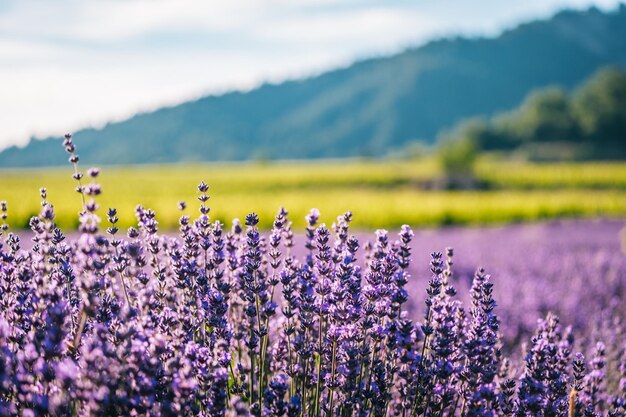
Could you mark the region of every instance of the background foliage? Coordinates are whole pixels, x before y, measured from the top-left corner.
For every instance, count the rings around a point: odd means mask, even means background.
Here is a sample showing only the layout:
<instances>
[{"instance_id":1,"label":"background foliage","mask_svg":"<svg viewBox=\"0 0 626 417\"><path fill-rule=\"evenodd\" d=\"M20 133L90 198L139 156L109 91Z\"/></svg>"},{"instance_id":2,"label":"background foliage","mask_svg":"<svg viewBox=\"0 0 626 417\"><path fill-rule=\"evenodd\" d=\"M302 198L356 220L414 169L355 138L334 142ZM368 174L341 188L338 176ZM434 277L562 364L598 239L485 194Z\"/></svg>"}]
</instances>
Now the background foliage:
<instances>
[{"instance_id":1,"label":"background foliage","mask_svg":"<svg viewBox=\"0 0 626 417\"><path fill-rule=\"evenodd\" d=\"M460 124L453 133L442 138L442 146L446 146L450 140L457 144L470 143L475 144L479 149L489 151L507 151L516 150L534 159L617 159L626 157L626 73L616 68L608 68L599 71L592 77L570 94L557 87L550 87L530 93L519 107L511 111L498 114L488 120L480 119L469 120Z\"/></svg>"}]
</instances>

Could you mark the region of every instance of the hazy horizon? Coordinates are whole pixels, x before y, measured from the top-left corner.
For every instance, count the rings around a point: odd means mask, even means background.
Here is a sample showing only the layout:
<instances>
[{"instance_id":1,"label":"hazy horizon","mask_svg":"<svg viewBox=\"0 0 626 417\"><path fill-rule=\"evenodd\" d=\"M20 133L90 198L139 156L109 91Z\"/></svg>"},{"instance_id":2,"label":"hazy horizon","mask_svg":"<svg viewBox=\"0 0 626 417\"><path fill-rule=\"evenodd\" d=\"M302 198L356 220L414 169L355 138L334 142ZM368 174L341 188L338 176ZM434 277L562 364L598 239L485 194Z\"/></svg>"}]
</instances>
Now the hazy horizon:
<instances>
[{"instance_id":1,"label":"hazy horizon","mask_svg":"<svg viewBox=\"0 0 626 417\"><path fill-rule=\"evenodd\" d=\"M57 2L0 0L0 76L3 92L0 98L0 111L4 115L3 132L0 136L0 149L13 145L25 145L31 136L45 137L89 126L98 127L109 121L125 119L138 112L148 111L207 95L234 90L249 90L263 83L310 76L366 58L391 54L423 44L435 38L454 36L494 36L523 22L548 17L565 8L582 9L594 6L607 10L616 8L620 1L535 0L520 4L509 1L393 1L385 3L370 1L303 1L294 6L282 0L205 4L189 0L183 2L134 0L127 2L96 1L86 4L70 0Z\"/></svg>"}]
</instances>

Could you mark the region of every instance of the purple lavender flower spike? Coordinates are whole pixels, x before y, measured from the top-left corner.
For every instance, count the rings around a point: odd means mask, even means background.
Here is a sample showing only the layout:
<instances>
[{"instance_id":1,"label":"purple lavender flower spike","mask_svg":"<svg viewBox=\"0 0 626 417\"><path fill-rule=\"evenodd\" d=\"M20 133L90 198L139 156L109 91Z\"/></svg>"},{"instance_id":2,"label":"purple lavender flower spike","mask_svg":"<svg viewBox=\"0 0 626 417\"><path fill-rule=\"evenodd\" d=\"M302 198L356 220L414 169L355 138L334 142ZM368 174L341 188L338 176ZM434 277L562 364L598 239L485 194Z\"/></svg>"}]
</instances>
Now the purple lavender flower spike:
<instances>
[{"instance_id":1,"label":"purple lavender flower spike","mask_svg":"<svg viewBox=\"0 0 626 417\"><path fill-rule=\"evenodd\" d=\"M41 211L30 220L30 238L24 246L17 233L3 233L0 243L0 416L115 415L148 416L356 416L360 417L579 416L623 417L626 413L626 353L623 300L626 262L600 248L590 258L549 248L536 269L529 256L485 257L495 264L495 281L480 268L473 276L463 257L471 254L467 247L450 248L432 253L428 272L413 265L415 258L427 253L420 245L433 245L405 225L395 234L379 229L370 243L350 233L351 212L340 215L330 229L320 222L319 210L313 209L307 216L303 235L294 232L286 210L279 208L270 231L260 229L259 217L252 212L242 223L235 219L230 229L209 217L209 186L202 181L197 188L198 212L180 216L178 237L160 233L156 211L137 205L137 224L121 234L117 209L106 210L106 234L100 228L98 169L80 173L74 140L68 134L62 143L72 163L81 200L78 233L65 234L57 227L53 193L41 188ZM0 202L0 231L7 232L7 203ZM504 261L514 264L514 274L501 268ZM565 311L562 323L551 310ZM529 337L538 315L545 315ZM414 306L425 305L424 315ZM492 242L489 251L498 253Z\"/></svg>"}]
</instances>

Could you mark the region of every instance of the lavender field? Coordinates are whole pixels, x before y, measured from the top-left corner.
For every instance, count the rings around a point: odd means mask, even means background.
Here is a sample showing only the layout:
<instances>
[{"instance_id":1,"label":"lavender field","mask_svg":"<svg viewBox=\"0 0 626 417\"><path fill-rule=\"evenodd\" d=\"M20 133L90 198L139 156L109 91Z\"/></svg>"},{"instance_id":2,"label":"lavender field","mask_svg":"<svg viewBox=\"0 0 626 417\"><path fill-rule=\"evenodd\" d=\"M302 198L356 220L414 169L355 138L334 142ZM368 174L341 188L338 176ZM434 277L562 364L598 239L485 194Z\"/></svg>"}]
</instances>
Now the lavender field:
<instances>
[{"instance_id":1,"label":"lavender field","mask_svg":"<svg viewBox=\"0 0 626 417\"><path fill-rule=\"evenodd\" d=\"M457 1L359 0L228 0L38 1L0 0L0 303L0 417L626 417L626 0Z\"/></svg>"},{"instance_id":2,"label":"lavender field","mask_svg":"<svg viewBox=\"0 0 626 417\"><path fill-rule=\"evenodd\" d=\"M41 212L30 220L31 233L13 233L5 223L9 210L3 201L0 280L0 416L181 416L624 416L626 412L626 330L625 315L626 262L621 244L623 220L569 221L488 229L453 229L414 231L406 224L396 231L352 232L352 213L341 214L332 225L321 223L319 210L310 210L304 231L294 230L286 209L279 209L270 232L262 232L256 213L226 225L210 219L209 186L201 181L194 204L181 204L179 234L160 233L154 210L136 206L137 226L120 231L116 209L99 208L99 170L80 171L70 135L64 140L82 201L78 233L64 234L54 223L56 214L45 189L41 189Z\"/></svg>"},{"instance_id":3,"label":"lavender field","mask_svg":"<svg viewBox=\"0 0 626 417\"><path fill-rule=\"evenodd\" d=\"M428 275L427 267L430 254L449 246L454 247L455 257L453 282L462 296L467 295L476 267L484 267L491 276L494 284L494 295L498 305L498 314L504 324L502 330L506 340L513 346L522 341L534 330L538 317L544 317L550 311L560 316L563 324L572 325L579 334L589 335L599 320L604 320L610 317L626 317L626 256L624 250L624 235L620 233L626 222L613 220L568 220L526 225L514 225L497 228L454 228L415 232L412 248L414 261L410 270L413 278L408 285L411 299L417 303L410 306L421 313Z\"/></svg>"}]
</instances>

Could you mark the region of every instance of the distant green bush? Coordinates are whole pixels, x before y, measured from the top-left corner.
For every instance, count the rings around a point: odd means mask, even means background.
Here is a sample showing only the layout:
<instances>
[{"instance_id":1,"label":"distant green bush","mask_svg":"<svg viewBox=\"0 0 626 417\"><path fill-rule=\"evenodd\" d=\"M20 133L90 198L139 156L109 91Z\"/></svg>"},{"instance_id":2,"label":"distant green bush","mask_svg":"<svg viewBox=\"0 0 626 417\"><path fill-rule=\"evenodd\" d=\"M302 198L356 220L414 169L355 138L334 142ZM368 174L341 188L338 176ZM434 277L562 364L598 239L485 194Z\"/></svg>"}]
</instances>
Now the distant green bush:
<instances>
[{"instance_id":1,"label":"distant green bush","mask_svg":"<svg viewBox=\"0 0 626 417\"><path fill-rule=\"evenodd\" d=\"M441 142L438 149L437 158L443 174L441 188L453 189L462 188L476 188L477 182L475 175L475 166L478 154L478 150L475 141L471 138L465 137L458 140L446 139Z\"/></svg>"},{"instance_id":2,"label":"distant green bush","mask_svg":"<svg viewBox=\"0 0 626 417\"><path fill-rule=\"evenodd\" d=\"M472 141L480 150L493 151L520 151L531 159L540 160L625 159L626 155L626 72L616 68L606 68L599 71L570 94L554 86L531 92L519 107L513 110L498 114L489 119L472 119L461 122L452 132L452 138L457 141Z\"/></svg>"}]
</instances>

